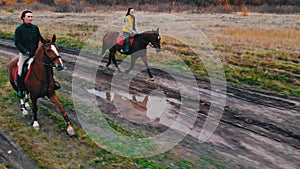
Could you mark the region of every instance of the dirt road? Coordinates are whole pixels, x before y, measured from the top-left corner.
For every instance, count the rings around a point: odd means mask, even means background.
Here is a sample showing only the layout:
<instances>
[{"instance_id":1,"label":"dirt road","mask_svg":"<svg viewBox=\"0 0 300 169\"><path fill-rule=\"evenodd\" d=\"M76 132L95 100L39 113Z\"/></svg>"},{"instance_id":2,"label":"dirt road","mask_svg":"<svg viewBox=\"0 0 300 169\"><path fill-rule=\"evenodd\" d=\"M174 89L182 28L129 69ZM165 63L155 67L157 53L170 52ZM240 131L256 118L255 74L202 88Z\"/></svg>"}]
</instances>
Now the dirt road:
<instances>
[{"instance_id":1,"label":"dirt road","mask_svg":"<svg viewBox=\"0 0 300 169\"><path fill-rule=\"evenodd\" d=\"M208 118L208 114L212 103L212 93L209 81L202 79L197 79L198 92L200 99L199 109L197 113L197 118L188 135L176 146L169 151L177 152L180 157L188 159L200 165L202 161L201 157L211 157L216 160L223 161L226 167L231 168L277 168L296 169L300 167L300 114L300 98L283 96L263 91L251 90L232 85L227 85L227 93L218 93L226 98L226 103L223 114L213 134L206 142L202 143L199 137L202 128ZM154 74L156 78L154 82L148 80L145 72L138 73L132 72L133 79L130 83L130 90L129 94L123 86L115 86L119 92L115 93L111 91L113 85L117 84L112 82L114 70L108 70L103 67L105 63L101 63L97 75L95 88L85 90L96 96L98 104L104 114L109 118L119 122L134 130L144 130L148 134L154 130L156 134L166 131L175 120L180 112L180 100L188 96L181 96L176 87L176 81L166 73L158 70L153 70ZM61 89L71 93L72 75L77 56L71 53L63 53L62 54L68 69L63 72L55 75L61 79L67 79L62 82L69 87ZM165 104L169 113L153 116L147 114L148 104L159 105L152 100L161 99ZM1 131L1 152L6 153L10 150L15 151L19 151ZM9 40L2 40L0 53L17 53L13 49L8 47L13 43ZM22 157L6 155L1 155L1 161L14 161ZM165 94L166 96L150 94L157 88ZM79 71L85 76L91 69L87 69ZM186 76L180 76L180 81L190 81ZM129 102L134 108L132 112L132 106L127 107ZM85 60L93 60L93 56L90 57ZM72 117L73 121L77 121L77 117ZM24 167L29 164L19 164Z\"/></svg>"}]
</instances>

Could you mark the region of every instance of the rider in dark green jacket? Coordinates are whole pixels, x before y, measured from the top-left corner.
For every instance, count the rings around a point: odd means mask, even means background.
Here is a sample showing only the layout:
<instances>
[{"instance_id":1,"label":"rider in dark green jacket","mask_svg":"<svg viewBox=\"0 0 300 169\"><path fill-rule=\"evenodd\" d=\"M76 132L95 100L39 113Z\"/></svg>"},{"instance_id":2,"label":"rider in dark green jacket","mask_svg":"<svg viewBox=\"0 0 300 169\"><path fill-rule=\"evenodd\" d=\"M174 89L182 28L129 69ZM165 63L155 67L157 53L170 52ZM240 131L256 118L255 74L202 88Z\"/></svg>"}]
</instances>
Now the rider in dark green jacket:
<instances>
[{"instance_id":1,"label":"rider in dark green jacket","mask_svg":"<svg viewBox=\"0 0 300 169\"><path fill-rule=\"evenodd\" d=\"M15 45L18 49L20 51L19 55L18 70L18 76L17 80L18 86L19 86L23 84L22 73L23 65L26 60L34 56L36 51L38 47L38 45L42 37L39 30L38 26L31 23L33 18L32 11L28 10L23 10L20 17L23 22L24 23L22 23L16 27L14 35L14 41ZM23 97L23 92L20 87L18 87L18 97ZM59 89L60 88L60 84L56 82L55 85L55 89Z\"/></svg>"}]
</instances>

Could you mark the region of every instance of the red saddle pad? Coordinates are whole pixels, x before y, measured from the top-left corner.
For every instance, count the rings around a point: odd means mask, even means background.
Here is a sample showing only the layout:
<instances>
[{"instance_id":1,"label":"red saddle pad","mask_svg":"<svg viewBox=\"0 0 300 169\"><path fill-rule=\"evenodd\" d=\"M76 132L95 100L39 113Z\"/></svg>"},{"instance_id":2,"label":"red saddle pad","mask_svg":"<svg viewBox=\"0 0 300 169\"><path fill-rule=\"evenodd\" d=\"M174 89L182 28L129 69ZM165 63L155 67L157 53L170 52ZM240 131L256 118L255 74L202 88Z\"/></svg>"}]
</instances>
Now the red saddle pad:
<instances>
[{"instance_id":1,"label":"red saddle pad","mask_svg":"<svg viewBox=\"0 0 300 169\"><path fill-rule=\"evenodd\" d=\"M117 44L121 46L124 44L125 38L123 35L119 35L116 40L116 44ZM130 45L132 45L134 40L134 37L130 37Z\"/></svg>"}]
</instances>

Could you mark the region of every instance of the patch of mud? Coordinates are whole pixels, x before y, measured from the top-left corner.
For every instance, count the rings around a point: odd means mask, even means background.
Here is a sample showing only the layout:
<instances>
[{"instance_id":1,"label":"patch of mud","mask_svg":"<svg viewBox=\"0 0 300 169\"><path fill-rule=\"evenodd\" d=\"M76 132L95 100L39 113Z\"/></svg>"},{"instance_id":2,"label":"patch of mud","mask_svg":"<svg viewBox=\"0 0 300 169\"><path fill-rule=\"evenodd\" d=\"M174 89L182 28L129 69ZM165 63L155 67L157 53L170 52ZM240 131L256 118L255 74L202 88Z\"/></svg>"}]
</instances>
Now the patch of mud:
<instances>
[{"instance_id":1,"label":"patch of mud","mask_svg":"<svg viewBox=\"0 0 300 169\"><path fill-rule=\"evenodd\" d=\"M7 167L7 168L26 169L32 168L33 169L37 168L37 167L30 157L19 147L16 145L14 143L7 133L2 129L1 128L0 137L0 163Z\"/></svg>"}]
</instances>

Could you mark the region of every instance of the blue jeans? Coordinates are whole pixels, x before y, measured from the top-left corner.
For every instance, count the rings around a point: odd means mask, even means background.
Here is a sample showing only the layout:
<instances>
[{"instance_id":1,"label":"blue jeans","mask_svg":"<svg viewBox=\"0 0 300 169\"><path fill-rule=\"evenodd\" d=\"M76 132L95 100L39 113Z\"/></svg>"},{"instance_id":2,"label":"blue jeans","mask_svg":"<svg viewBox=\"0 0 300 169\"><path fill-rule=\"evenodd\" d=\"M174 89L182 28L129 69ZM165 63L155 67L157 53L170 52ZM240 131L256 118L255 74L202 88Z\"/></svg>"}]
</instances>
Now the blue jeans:
<instances>
[{"instance_id":1,"label":"blue jeans","mask_svg":"<svg viewBox=\"0 0 300 169\"><path fill-rule=\"evenodd\" d=\"M130 42L130 40L131 34L127 33L128 32L123 32L123 34L125 38L124 44L123 47L124 45L124 50L125 52L129 52Z\"/></svg>"}]
</instances>

